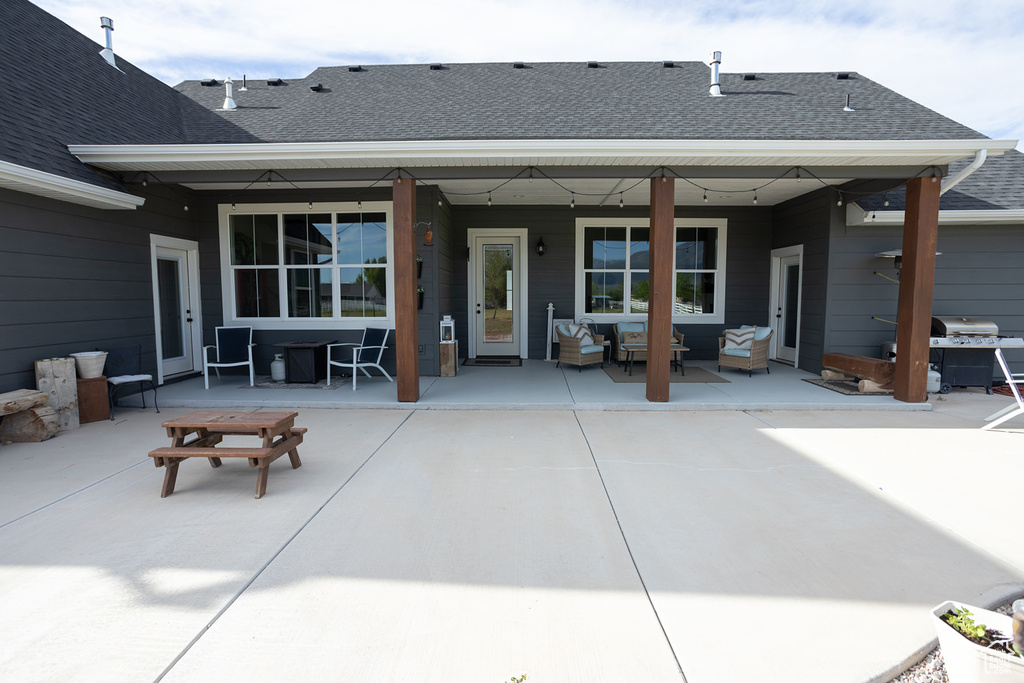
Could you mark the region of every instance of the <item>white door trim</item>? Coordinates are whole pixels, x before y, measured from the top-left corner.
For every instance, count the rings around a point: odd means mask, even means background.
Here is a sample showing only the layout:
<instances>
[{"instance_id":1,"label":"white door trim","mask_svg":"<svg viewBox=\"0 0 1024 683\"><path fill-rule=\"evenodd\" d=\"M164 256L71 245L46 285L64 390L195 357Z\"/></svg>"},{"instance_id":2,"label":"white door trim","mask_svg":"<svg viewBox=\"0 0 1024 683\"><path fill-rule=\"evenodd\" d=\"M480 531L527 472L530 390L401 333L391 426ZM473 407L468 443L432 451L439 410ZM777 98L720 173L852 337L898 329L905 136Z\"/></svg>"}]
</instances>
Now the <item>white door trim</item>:
<instances>
[{"instance_id":1,"label":"white door trim","mask_svg":"<svg viewBox=\"0 0 1024 683\"><path fill-rule=\"evenodd\" d=\"M477 338L475 314L476 288L475 270L477 255L476 244L478 237L489 240L510 237L518 237L521 253L519 263L519 285L518 298L520 309L520 357L524 359L528 358L528 320L529 316L528 291L528 264L531 257L531 251L528 242L528 229L477 229L467 229L467 240L470 256L467 265L467 338L468 344L467 357L474 359L477 355Z\"/></svg>"},{"instance_id":2,"label":"white door trim","mask_svg":"<svg viewBox=\"0 0 1024 683\"><path fill-rule=\"evenodd\" d=\"M800 244L771 250L771 278L769 320L775 331L770 342L769 357L773 359L778 359L778 350L783 340L784 331L779 328L777 315L780 304L780 281L782 266L782 259L794 256L798 258L799 278L796 316L797 320L794 358L793 363L795 368L799 366L800 333L802 318L802 300L804 269L803 263L804 245Z\"/></svg>"},{"instance_id":3,"label":"white door trim","mask_svg":"<svg viewBox=\"0 0 1024 683\"><path fill-rule=\"evenodd\" d=\"M195 241L152 234L150 240L152 287L154 312L154 324L157 367L157 383L163 385L164 379L158 273L158 248L167 248L185 251L188 255L188 272L184 275L188 278L189 301L184 303L192 313L193 323L191 327L191 339L185 341L192 344L192 372L201 367L202 340L202 323L201 300L199 289L199 243Z\"/></svg>"}]
</instances>

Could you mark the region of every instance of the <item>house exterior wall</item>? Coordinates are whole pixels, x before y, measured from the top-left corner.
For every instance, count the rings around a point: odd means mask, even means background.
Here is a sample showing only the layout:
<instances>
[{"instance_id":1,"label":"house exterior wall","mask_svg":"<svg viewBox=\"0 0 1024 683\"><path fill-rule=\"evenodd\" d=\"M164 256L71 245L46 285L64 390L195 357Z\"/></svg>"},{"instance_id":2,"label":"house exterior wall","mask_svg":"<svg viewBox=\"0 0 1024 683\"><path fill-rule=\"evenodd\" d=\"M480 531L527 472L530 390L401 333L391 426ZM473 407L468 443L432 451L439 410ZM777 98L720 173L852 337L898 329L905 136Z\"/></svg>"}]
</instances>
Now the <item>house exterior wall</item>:
<instances>
[{"instance_id":1,"label":"house exterior wall","mask_svg":"<svg viewBox=\"0 0 1024 683\"><path fill-rule=\"evenodd\" d=\"M528 229L528 236L525 248L529 271L528 358L543 359L546 354L547 305L552 302L556 319L575 317L576 219L582 217L614 218L649 217L647 209L610 207L604 208L553 206L521 207L455 206L453 210L456 243L453 252L453 302L461 348L467 348L468 307L467 294L468 281L466 231L470 229ZM726 324L676 324L686 335L686 344L691 350L689 358L717 359L718 337L724 328L744 324L768 325L770 254L772 242L772 216L770 208L729 208L677 207L676 218L727 218ZM542 257L536 254L535 245L542 236L547 251ZM599 332L610 333L610 325L598 324Z\"/></svg>"},{"instance_id":2,"label":"house exterior wall","mask_svg":"<svg viewBox=\"0 0 1024 683\"><path fill-rule=\"evenodd\" d=\"M1024 336L1024 311L1019 296L1024 289L1024 226L940 225L939 230L932 315L973 316L993 320L1002 336ZM826 350L880 358L881 343L895 341L895 325L872 319L876 317L896 321L899 285L876 275L876 271L893 278L898 277L892 259L877 258L873 254L902 247L902 229L897 227L847 227L833 225L828 309L829 327ZM1010 365L1024 366L1024 350L1008 350L1004 353Z\"/></svg>"},{"instance_id":3,"label":"house exterior wall","mask_svg":"<svg viewBox=\"0 0 1024 683\"><path fill-rule=\"evenodd\" d=\"M278 204L314 202L314 210L317 202L372 201L391 201L391 188L362 189L274 190L255 193L205 192L195 212L200 224L200 271L203 313L203 343L212 343L216 326L224 325L219 222L219 206L233 202L249 204ZM417 284L424 289L424 306L418 317L420 375L439 375L439 310L450 281L443 285L445 272L441 267L446 259L450 260L450 222L446 208L438 206L437 189L429 186L420 186L417 192L417 253L423 260L423 273ZM282 352L275 344L296 340L358 342L361 338L361 330L253 330L256 373L270 375L269 367L275 353ZM381 363L392 375L396 367L393 330ZM428 247L425 243L426 226L429 222L434 230L434 246ZM221 371L230 374L231 367Z\"/></svg>"},{"instance_id":4,"label":"house exterior wall","mask_svg":"<svg viewBox=\"0 0 1024 683\"><path fill-rule=\"evenodd\" d=\"M133 211L105 211L0 189L0 392L35 387L34 361L104 347L143 345L143 371L156 375L156 364L150 242L150 233L195 240L199 233L195 215L182 209L192 196L187 192L150 187L143 207Z\"/></svg>"},{"instance_id":5,"label":"house exterior wall","mask_svg":"<svg viewBox=\"0 0 1024 683\"><path fill-rule=\"evenodd\" d=\"M773 213L773 224L772 249L803 245L799 363L799 368L815 373L820 372L825 337L827 296L829 291L829 248L831 209L835 202L830 191L823 189L776 206Z\"/></svg>"}]
</instances>

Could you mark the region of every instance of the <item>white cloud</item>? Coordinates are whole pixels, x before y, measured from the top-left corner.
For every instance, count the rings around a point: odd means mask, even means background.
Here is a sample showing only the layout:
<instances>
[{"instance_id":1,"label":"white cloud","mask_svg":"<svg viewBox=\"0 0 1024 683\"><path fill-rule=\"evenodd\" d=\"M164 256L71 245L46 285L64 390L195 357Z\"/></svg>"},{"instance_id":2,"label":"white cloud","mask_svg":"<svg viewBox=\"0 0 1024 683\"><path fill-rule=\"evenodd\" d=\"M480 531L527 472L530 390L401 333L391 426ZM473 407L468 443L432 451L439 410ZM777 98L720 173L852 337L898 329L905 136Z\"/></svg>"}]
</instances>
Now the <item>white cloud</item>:
<instances>
[{"instance_id":1,"label":"white cloud","mask_svg":"<svg viewBox=\"0 0 1024 683\"><path fill-rule=\"evenodd\" d=\"M704 61L711 50L723 51L723 72L854 70L950 117L995 138L1024 138L1024 90L1016 80L1019 65L1024 63L1024 20L1017 0L953 1L866 0L822 3L815 1L723 0L709 4L655 2L647 0L523 0L519 2L488 0L394 0L384 3L301 0L289 3L267 0L183 0L162 3L110 0L100 9L84 0L34 0L38 4L100 43L99 11L115 20L115 52L168 83L215 76L302 77L318 66L362 63L627 60L654 61L666 59Z\"/></svg>"}]
</instances>

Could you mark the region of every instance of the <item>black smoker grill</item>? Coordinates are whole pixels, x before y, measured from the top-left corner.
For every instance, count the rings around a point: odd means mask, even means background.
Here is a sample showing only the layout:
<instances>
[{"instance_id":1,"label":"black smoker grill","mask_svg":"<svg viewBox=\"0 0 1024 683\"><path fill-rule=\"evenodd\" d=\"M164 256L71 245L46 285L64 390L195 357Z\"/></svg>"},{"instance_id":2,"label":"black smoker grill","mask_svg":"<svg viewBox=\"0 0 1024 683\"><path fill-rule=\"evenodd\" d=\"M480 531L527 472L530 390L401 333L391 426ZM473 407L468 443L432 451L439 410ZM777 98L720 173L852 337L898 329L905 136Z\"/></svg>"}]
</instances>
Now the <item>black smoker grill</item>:
<instances>
[{"instance_id":1,"label":"black smoker grill","mask_svg":"<svg viewBox=\"0 0 1024 683\"><path fill-rule=\"evenodd\" d=\"M954 387L985 387L987 394L992 394L992 388L995 354L1001 340L998 336L998 327L994 322L980 318L951 316L938 316L932 318L929 362L936 365L941 375L940 393L947 394Z\"/></svg>"}]
</instances>

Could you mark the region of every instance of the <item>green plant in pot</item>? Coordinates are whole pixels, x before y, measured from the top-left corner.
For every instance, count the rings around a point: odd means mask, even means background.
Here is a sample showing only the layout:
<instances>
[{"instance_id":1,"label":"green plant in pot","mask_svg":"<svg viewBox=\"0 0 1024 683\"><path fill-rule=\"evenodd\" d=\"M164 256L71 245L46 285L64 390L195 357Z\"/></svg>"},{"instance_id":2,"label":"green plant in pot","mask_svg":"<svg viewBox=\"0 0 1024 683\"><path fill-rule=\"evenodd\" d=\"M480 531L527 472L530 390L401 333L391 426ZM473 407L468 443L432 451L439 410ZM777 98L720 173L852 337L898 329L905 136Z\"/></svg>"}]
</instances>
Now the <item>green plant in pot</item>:
<instances>
[{"instance_id":1,"label":"green plant in pot","mask_svg":"<svg viewBox=\"0 0 1024 683\"><path fill-rule=\"evenodd\" d=\"M1013 646L1018 627L1015 620L1007 616L965 604L948 601L933 609L936 625L936 630L950 683L962 683L988 681L999 681L1024 683L1024 656Z\"/></svg>"}]
</instances>

